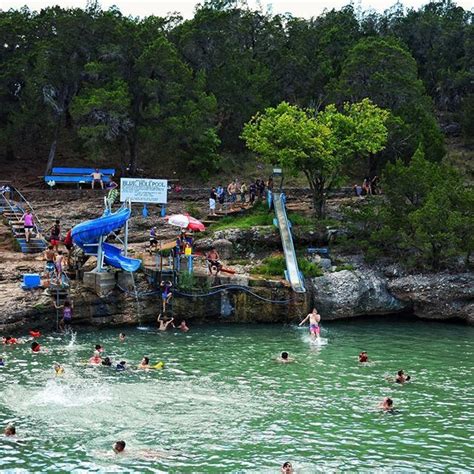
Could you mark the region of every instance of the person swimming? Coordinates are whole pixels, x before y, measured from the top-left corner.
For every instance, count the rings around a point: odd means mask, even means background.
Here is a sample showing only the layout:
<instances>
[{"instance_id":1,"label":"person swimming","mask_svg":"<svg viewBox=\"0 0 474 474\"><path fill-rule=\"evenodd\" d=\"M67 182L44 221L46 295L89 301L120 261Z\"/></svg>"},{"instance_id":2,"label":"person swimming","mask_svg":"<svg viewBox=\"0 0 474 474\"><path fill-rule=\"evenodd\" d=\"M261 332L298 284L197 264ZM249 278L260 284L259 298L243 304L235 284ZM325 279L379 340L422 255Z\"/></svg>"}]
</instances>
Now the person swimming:
<instances>
[{"instance_id":1,"label":"person swimming","mask_svg":"<svg viewBox=\"0 0 474 474\"><path fill-rule=\"evenodd\" d=\"M105 357L102 361L101 364L104 366L110 367L112 366L112 362L110 358L109 357Z\"/></svg>"},{"instance_id":2,"label":"person swimming","mask_svg":"<svg viewBox=\"0 0 474 474\"><path fill-rule=\"evenodd\" d=\"M4 361L2 357L0 357L0 367L4 367L5 365Z\"/></svg>"},{"instance_id":3,"label":"person swimming","mask_svg":"<svg viewBox=\"0 0 474 474\"><path fill-rule=\"evenodd\" d=\"M319 324L321 320L321 315L317 312L316 308L313 308L313 311L307 315L299 325L300 326L302 326L308 319L309 321L309 328L310 334L313 339L320 339L320 328Z\"/></svg>"},{"instance_id":4,"label":"person swimming","mask_svg":"<svg viewBox=\"0 0 474 474\"><path fill-rule=\"evenodd\" d=\"M368 355L366 351L362 351L359 355L359 363L364 363L368 362Z\"/></svg>"},{"instance_id":5,"label":"person swimming","mask_svg":"<svg viewBox=\"0 0 474 474\"><path fill-rule=\"evenodd\" d=\"M187 325L185 320L182 320L180 324L176 327L181 331L183 332L187 332L189 331L189 327Z\"/></svg>"},{"instance_id":6,"label":"person swimming","mask_svg":"<svg viewBox=\"0 0 474 474\"><path fill-rule=\"evenodd\" d=\"M32 352L37 353L41 351L41 347L39 343L35 341L33 343L32 341L31 348Z\"/></svg>"},{"instance_id":7,"label":"person swimming","mask_svg":"<svg viewBox=\"0 0 474 474\"><path fill-rule=\"evenodd\" d=\"M411 380L411 377L406 375L405 374L403 370L399 370L395 379L395 382L401 384L402 384Z\"/></svg>"},{"instance_id":8,"label":"person swimming","mask_svg":"<svg viewBox=\"0 0 474 474\"><path fill-rule=\"evenodd\" d=\"M150 368L149 362L149 358L144 356L141 362L138 367L138 368L142 369L146 369Z\"/></svg>"},{"instance_id":9,"label":"person swimming","mask_svg":"<svg viewBox=\"0 0 474 474\"><path fill-rule=\"evenodd\" d=\"M102 359L100 356L100 352L96 350L94 353L94 355L88 360L89 364L94 365L100 365L102 361Z\"/></svg>"},{"instance_id":10,"label":"person swimming","mask_svg":"<svg viewBox=\"0 0 474 474\"><path fill-rule=\"evenodd\" d=\"M100 352L98 353L103 353L104 351L103 345L102 347L100 344L96 344L95 347L95 351Z\"/></svg>"},{"instance_id":11,"label":"person swimming","mask_svg":"<svg viewBox=\"0 0 474 474\"><path fill-rule=\"evenodd\" d=\"M56 363L54 365L55 375L59 376L64 374L64 369L60 364Z\"/></svg>"},{"instance_id":12,"label":"person swimming","mask_svg":"<svg viewBox=\"0 0 474 474\"><path fill-rule=\"evenodd\" d=\"M7 436L15 436L16 434L16 429L14 425L9 423L5 428L4 431L4 435Z\"/></svg>"},{"instance_id":13,"label":"person swimming","mask_svg":"<svg viewBox=\"0 0 474 474\"><path fill-rule=\"evenodd\" d=\"M393 406L393 401L391 398L387 397L385 397L382 402L379 403L378 407L383 410L388 412L389 411L393 411L394 407Z\"/></svg>"},{"instance_id":14,"label":"person swimming","mask_svg":"<svg viewBox=\"0 0 474 474\"><path fill-rule=\"evenodd\" d=\"M117 454L124 452L126 446L126 442L122 440L118 441L116 441L113 446L113 451Z\"/></svg>"},{"instance_id":15,"label":"person swimming","mask_svg":"<svg viewBox=\"0 0 474 474\"><path fill-rule=\"evenodd\" d=\"M292 466L290 462L286 462L282 465L281 470L281 474L293 474L294 471L293 470Z\"/></svg>"},{"instance_id":16,"label":"person swimming","mask_svg":"<svg viewBox=\"0 0 474 474\"><path fill-rule=\"evenodd\" d=\"M3 337L2 338L2 343L5 344L16 344L19 342L17 338L13 338L12 336L5 336Z\"/></svg>"},{"instance_id":17,"label":"person swimming","mask_svg":"<svg viewBox=\"0 0 474 474\"><path fill-rule=\"evenodd\" d=\"M289 357L289 353L285 351L283 351L277 359L278 362L283 363L289 363L294 361L294 359Z\"/></svg>"},{"instance_id":18,"label":"person swimming","mask_svg":"<svg viewBox=\"0 0 474 474\"><path fill-rule=\"evenodd\" d=\"M125 342L126 338L126 337L125 333L121 332L119 335L119 341L121 342Z\"/></svg>"},{"instance_id":19,"label":"person swimming","mask_svg":"<svg viewBox=\"0 0 474 474\"><path fill-rule=\"evenodd\" d=\"M122 371L126 370L126 361L120 361L116 366L116 370L118 371Z\"/></svg>"},{"instance_id":20,"label":"person swimming","mask_svg":"<svg viewBox=\"0 0 474 474\"><path fill-rule=\"evenodd\" d=\"M32 336L34 338L38 338L42 335L41 334L39 330L30 330L29 332L30 336Z\"/></svg>"}]
</instances>

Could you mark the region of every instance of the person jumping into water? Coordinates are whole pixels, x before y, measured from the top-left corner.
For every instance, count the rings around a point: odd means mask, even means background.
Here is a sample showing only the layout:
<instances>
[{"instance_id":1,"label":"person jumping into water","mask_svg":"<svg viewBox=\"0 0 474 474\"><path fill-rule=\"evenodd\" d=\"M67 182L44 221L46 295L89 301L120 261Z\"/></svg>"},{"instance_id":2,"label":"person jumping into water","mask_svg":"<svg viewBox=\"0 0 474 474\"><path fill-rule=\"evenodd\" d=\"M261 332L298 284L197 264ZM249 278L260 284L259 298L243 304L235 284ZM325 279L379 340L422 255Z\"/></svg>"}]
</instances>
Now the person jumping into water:
<instances>
[{"instance_id":1,"label":"person jumping into water","mask_svg":"<svg viewBox=\"0 0 474 474\"><path fill-rule=\"evenodd\" d=\"M319 324L321 320L321 315L317 312L316 308L313 308L313 311L307 315L304 319L298 326L302 326L308 319L309 321L309 329L311 337L318 340L320 339L320 328Z\"/></svg>"}]
</instances>

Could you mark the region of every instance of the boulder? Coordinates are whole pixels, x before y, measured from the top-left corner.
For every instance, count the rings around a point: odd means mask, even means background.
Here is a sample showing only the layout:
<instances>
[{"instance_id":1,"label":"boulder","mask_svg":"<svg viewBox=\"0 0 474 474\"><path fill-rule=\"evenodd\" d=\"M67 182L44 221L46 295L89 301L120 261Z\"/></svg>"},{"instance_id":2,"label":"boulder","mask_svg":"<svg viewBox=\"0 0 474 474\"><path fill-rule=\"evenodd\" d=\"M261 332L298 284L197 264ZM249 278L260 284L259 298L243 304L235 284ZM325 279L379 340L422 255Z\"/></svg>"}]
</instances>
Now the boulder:
<instances>
[{"instance_id":1,"label":"boulder","mask_svg":"<svg viewBox=\"0 0 474 474\"><path fill-rule=\"evenodd\" d=\"M437 274L411 275L393 279L388 284L388 289L397 299L411 305L416 316L421 318L442 320L453 319L461 319L470 324L474 324L474 273L468 273L452 274L442 273Z\"/></svg>"},{"instance_id":2,"label":"boulder","mask_svg":"<svg viewBox=\"0 0 474 474\"><path fill-rule=\"evenodd\" d=\"M233 246L232 242L226 239L218 239L212 242L212 246L216 248L217 251L222 259L231 259L232 257L233 250Z\"/></svg>"},{"instance_id":3,"label":"boulder","mask_svg":"<svg viewBox=\"0 0 474 474\"><path fill-rule=\"evenodd\" d=\"M325 319L336 319L352 317L363 315L372 315L391 314L403 311L410 307L410 302L403 302L391 295L387 289L386 280L376 272L370 270L358 271L343 270L338 272L326 274L324 276L311 279L309 283L308 288L313 297L314 304Z\"/></svg>"}]
</instances>

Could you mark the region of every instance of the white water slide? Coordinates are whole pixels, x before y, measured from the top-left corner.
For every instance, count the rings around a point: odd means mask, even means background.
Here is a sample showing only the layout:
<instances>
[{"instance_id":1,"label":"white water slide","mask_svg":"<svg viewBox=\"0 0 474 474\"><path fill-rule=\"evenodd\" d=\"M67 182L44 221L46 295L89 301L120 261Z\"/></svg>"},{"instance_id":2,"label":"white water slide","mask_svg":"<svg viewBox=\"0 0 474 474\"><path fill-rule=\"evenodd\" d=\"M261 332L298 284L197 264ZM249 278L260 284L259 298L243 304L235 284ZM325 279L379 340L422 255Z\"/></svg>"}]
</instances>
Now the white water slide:
<instances>
[{"instance_id":1,"label":"white water slide","mask_svg":"<svg viewBox=\"0 0 474 474\"><path fill-rule=\"evenodd\" d=\"M298 293L302 293L306 292L302 275L299 270L291 232L291 224L288 219L285 206L285 198L283 193L274 192L273 195L274 208L285 257L287 270L286 271L286 278L290 283L294 291Z\"/></svg>"}]
</instances>

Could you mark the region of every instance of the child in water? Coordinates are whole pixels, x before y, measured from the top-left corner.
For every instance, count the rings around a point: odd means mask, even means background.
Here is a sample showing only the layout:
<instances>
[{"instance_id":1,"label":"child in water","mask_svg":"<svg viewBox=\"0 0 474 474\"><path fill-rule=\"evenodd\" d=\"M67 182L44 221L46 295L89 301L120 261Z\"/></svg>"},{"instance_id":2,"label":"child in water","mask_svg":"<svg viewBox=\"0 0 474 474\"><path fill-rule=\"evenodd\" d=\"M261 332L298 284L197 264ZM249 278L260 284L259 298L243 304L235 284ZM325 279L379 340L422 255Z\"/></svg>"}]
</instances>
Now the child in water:
<instances>
[{"instance_id":1,"label":"child in water","mask_svg":"<svg viewBox=\"0 0 474 474\"><path fill-rule=\"evenodd\" d=\"M126 370L126 361L121 361L120 363L116 365L116 370L118 371L122 371Z\"/></svg>"},{"instance_id":2,"label":"child in water","mask_svg":"<svg viewBox=\"0 0 474 474\"><path fill-rule=\"evenodd\" d=\"M320 328L319 324L321 320L321 317L317 311L316 308L313 308L313 311L307 315L299 325L300 326L302 326L309 318L309 329L311 337L318 340L320 339Z\"/></svg>"},{"instance_id":3,"label":"child in water","mask_svg":"<svg viewBox=\"0 0 474 474\"><path fill-rule=\"evenodd\" d=\"M387 397L385 397L382 402L380 402L378 407L384 411L393 411L393 401L391 398Z\"/></svg>"},{"instance_id":4,"label":"child in water","mask_svg":"<svg viewBox=\"0 0 474 474\"><path fill-rule=\"evenodd\" d=\"M64 369L60 364L56 363L54 365L55 375L58 376L63 375L64 373Z\"/></svg>"},{"instance_id":5,"label":"child in water","mask_svg":"<svg viewBox=\"0 0 474 474\"><path fill-rule=\"evenodd\" d=\"M411 377L406 375L405 374L403 370L399 370L395 379L395 382L401 384L410 381Z\"/></svg>"},{"instance_id":6,"label":"child in water","mask_svg":"<svg viewBox=\"0 0 474 474\"><path fill-rule=\"evenodd\" d=\"M138 367L140 369L146 369L150 368L149 362L149 358L144 356L141 362Z\"/></svg>"},{"instance_id":7,"label":"child in water","mask_svg":"<svg viewBox=\"0 0 474 474\"><path fill-rule=\"evenodd\" d=\"M33 353L37 353L41 351L41 347L39 343L35 341L31 343L31 349Z\"/></svg>"},{"instance_id":8,"label":"child in water","mask_svg":"<svg viewBox=\"0 0 474 474\"><path fill-rule=\"evenodd\" d=\"M101 356L100 358L100 354L97 350L93 353L95 354L89 359L89 364L94 365L100 365L102 361Z\"/></svg>"},{"instance_id":9,"label":"child in water","mask_svg":"<svg viewBox=\"0 0 474 474\"><path fill-rule=\"evenodd\" d=\"M294 361L294 359L289 357L289 353L285 351L281 353L280 357L277 358L277 361L281 363L289 363Z\"/></svg>"},{"instance_id":10,"label":"child in water","mask_svg":"<svg viewBox=\"0 0 474 474\"><path fill-rule=\"evenodd\" d=\"M126 337L125 332L124 334L123 332L119 334L119 341L121 342L125 342Z\"/></svg>"},{"instance_id":11,"label":"child in water","mask_svg":"<svg viewBox=\"0 0 474 474\"><path fill-rule=\"evenodd\" d=\"M364 351L359 354L359 363L364 363L368 362L368 355L366 351Z\"/></svg>"},{"instance_id":12,"label":"child in water","mask_svg":"<svg viewBox=\"0 0 474 474\"><path fill-rule=\"evenodd\" d=\"M117 454L118 454L122 453L125 449L126 445L126 442L121 440L115 442L113 447L113 451Z\"/></svg>"}]
</instances>

